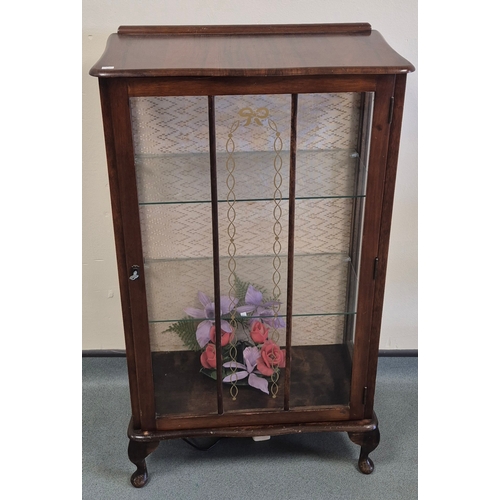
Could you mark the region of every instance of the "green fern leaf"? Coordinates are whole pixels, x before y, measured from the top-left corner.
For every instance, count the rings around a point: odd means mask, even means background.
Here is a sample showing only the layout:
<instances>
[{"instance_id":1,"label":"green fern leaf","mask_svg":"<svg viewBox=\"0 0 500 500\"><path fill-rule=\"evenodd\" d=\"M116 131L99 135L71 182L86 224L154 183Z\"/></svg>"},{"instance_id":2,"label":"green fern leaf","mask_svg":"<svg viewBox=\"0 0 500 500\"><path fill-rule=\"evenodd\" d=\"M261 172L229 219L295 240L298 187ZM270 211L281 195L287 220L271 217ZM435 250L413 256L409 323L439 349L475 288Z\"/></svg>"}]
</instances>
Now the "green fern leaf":
<instances>
[{"instance_id":1,"label":"green fern leaf","mask_svg":"<svg viewBox=\"0 0 500 500\"><path fill-rule=\"evenodd\" d=\"M194 351L201 350L201 349L196 338L196 332L199 321L194 321L190 318L186 317L173 324L166 330L161 333L172 332L176 333L183 342L187 349Z\"/></svg>"}]
</instances>

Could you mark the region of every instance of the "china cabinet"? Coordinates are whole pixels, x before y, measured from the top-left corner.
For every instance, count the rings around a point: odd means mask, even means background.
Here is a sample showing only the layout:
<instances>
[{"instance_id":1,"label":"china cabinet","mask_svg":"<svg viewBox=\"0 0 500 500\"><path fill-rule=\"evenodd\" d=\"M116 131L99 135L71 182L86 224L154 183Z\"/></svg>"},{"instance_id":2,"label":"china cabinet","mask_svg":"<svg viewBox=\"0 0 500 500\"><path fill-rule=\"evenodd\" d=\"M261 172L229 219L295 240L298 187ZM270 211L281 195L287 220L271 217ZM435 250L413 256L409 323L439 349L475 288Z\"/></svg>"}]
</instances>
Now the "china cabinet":
<instances>
[{"instance_id":1,"label":"china cabinet","mask_svg":"<svg viewBox=\"0 0 500 500\"><path fill-rule=\"evenodd\" d=\"M406 78L414 66L396 53L368 23L350 24L236 26L124 26L109 37L105 52L90 72L99 82L110 185L132 411L128 432L130 460L138 467L131 480L137 488L147 483L146 458L162 440L177 438L268 436L299 432L344 431L360 447L359 470L368 475L374 468L369 455L379 444L378 422L373 410L378 349L391 217Z\"/></svg>"}]
</instances>

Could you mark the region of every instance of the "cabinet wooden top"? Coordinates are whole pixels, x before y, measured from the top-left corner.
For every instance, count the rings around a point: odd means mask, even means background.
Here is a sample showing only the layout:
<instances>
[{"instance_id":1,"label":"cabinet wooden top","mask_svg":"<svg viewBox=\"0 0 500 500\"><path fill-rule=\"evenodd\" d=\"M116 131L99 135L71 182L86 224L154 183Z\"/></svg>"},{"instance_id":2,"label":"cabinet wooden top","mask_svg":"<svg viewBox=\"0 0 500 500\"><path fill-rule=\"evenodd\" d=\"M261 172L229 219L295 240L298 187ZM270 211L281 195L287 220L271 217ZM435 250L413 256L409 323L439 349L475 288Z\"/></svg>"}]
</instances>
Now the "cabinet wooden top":
<instances>
[{"instance_id":1,"label":"cabinet wooden top","mask_svg":"<svg viewBox=\"0 0 500 500\"><path fill-rule=\"evenodd\" d=\"M274 76L348 74L396 74L414 71L413 65L394 51L377 31L372 30L368 23L348 24L199 26L121 26L117 33L110 35L104 53L90 71L91 76L102 77L158 77L181 76L205 77L226 76Z\"/></svg>"}]
</instances>

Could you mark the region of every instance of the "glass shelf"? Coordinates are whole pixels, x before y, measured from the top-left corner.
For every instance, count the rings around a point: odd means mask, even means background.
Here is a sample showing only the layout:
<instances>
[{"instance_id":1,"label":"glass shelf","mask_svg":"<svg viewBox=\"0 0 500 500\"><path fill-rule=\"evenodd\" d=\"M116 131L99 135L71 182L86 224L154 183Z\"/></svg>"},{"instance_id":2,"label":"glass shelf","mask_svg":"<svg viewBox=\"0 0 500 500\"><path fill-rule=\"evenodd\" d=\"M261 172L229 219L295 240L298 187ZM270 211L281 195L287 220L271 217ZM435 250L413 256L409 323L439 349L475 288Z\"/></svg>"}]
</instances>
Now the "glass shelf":
<instances>
[{"instance_id":1,"label":"glass shelf","mask_svg":"<svg viewBox=\"0 0 500 500\"><path fill-rule=\"evenodd\" d=\"M345 313L335 313L320 315L293 315L292 326L292 343L295 346L310 345L329 345L342 344L344 341L344 331L348 318L355 317L356 312L347 312ZM149 327L151 350L157 352L165 351L169 352L178 351L186 351L188 348L179 336L174 329L168 330L177 322L171 321L162 321L160 322L150 322ZM277 330L279 335L277 342L283 348L286 344L286 332L284 328ZM241 335L241 339L245 340L245 335ZM193 323L200 320L192 320Z\"/></svg>"},{"instance_id":2,"label":"glass shelf","mask_svg":"<svg viewBox=\"0 0 500 500\"><path fill-rule=\"evenodd\" d=\"M183 310L188 307L203 308L196 297L199 290L204 293L213 301L213 262L211 258L192 259L149 260L145 262L145 266L149 321L153 323L170 323L179 321L187 316ZM349 257L343 254L307 254L294 256L294 289L293 312L294 317L347 315L356 311L347 309L346 293L348 280L352 285L358 281ZM273 263L274 255L264 256L238 257L236 261L236 274L242 282L253 284L261 289L265 297L271 297L274 285L272 279L274 270ZM280 317L286 316L286 303L287 257L281 256L281 277L279 286L281 293L279 299L282 303L278 312ZM228 295L229 283L228 258L220 258L221 295Z\"/></svg>"},{"instance_id":3,"label":"glass shelf","mask_svg":"<svg viewBox=\"0 0 500 500\"><path fill-rule=\"evenodd\" d=\"M210 207L202 204L141 205L140 213L144 259L151 260L177 258L187 258L212 257L212 224ZM297 200L295 208L295 250L297 254L336 253L349 253L353 198L334 198L330 199ZM272 252L275 236L273 230L273 203L241 202L236 208L236 255L265 255ZM219 248L222 256L226 254L230 240L227 232L228 226L228 205L226 201L219 203L218 219L219 225ZM286 252L288 235L288 203L281 204L281 234L282 252Z\"/></svg>"},{"instance_id":4,"label":"glass shelf","mask_svg":"<svg viewBox=\"0 0 500 500\"><path fill-rule=\"evenodd\" d=\"M135 155L139 205L194 203L210 203L210 165L208 153L186 153L165 155ZM358 153L353 149L297 151L296 199L341 198L362 197L366 167L361 164ZM235 164L235 197L237 202L246 201L273 201L274 191L274 161L276 154L272 151L256 151L233 153ZM219 201L225 201L228 189L226 185L227 172L225 166L228 153L217 152L218 173L218 191ZM282 179L280 188L283 200L287 200L289 185L289 151L282 151L281 158L283 163L280 171ZM357 182L359 168L362 180Z\"/></svg>"}]
</instances>

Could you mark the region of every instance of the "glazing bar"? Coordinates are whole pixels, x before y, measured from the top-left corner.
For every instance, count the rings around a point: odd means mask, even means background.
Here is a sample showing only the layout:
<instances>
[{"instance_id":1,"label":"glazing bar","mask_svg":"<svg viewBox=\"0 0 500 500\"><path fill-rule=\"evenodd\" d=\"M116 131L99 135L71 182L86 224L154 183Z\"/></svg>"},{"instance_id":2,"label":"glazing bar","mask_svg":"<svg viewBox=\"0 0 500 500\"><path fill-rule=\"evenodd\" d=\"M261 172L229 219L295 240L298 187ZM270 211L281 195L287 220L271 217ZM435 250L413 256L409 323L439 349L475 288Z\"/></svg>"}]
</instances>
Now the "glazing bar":
<instances>
[{"instance_id":1,"label":"glazing bar","mask_svg":"<svg viewBox=\"0 0 500 500\"><path fill-rule=\"evenodd\" d=\"M216 332L216 355L217 363L216 367L217 377L217 390L218 414L223 414L222 358L221 335L221 316L220 293L219 245L218 210L217 175L216 141L215 118L215 101L214 96L208 96L209 134L210 165L211 198L212 220L213 252L214 286L215 324Z\"/></svg>"},{"instance_id":2,"label":"glazing bar","mask_svg":"<svg viewBox=\"0 0 500 500\"><path fill-rule=\"evenodd\" d=\"M291 121L290 144L290 164L289 187L289 212L288 249L287 289L286 329L286 360L284 398L284 410L290 410L290 404L291 354L292 328L293 277L294 247L295 207L296 164L297 136L297 116L298 94L292 94L291 105Z\"/></svg>"}]
</instances>

